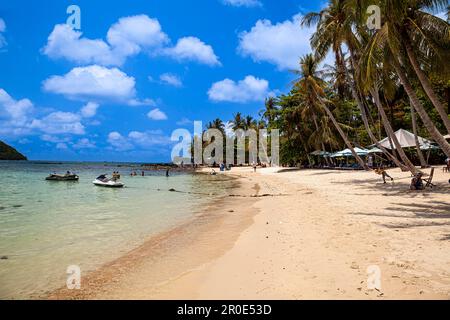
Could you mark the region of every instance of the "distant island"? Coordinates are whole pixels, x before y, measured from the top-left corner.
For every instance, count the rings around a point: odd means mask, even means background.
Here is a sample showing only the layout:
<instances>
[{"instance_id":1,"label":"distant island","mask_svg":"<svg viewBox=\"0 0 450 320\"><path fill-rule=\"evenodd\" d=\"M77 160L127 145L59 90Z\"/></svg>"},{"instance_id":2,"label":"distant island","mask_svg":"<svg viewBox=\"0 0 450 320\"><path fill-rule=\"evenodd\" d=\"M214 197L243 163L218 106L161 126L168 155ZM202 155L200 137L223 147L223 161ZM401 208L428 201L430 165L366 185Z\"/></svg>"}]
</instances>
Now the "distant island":
<instances>
[{"instance_id":1,"label":"distant island","mask_svg":"<svg viewBox=\"0 0 450 320\"><path fill-rule=\"evenodd\" d=\"M1 141L0 142L0 160L27 160L27 159L24 155L19 152L14 148Z\"/></svg>"}]
</instances>

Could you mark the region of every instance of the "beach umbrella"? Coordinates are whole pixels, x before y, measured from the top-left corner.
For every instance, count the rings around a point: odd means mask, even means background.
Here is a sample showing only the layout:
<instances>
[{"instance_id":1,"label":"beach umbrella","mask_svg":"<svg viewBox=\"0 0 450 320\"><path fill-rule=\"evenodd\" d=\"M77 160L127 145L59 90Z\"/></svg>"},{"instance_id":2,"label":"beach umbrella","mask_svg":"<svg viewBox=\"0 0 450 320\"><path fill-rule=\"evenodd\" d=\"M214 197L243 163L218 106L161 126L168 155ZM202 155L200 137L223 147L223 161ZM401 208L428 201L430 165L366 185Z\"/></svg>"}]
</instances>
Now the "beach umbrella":
<instances>
[{"instance_id":1,"label":"beach umbrella","mask_svg":"<svg viewBox=\"0 0 450 320\"><path fill-rule=\"evenodd\" d=\"M395 132L395 136L396 136L402 148L415 147L416 147L415 138L414 134L408 131L403 129L399 129L399 130ZM391 149L391 144L388 137L387 137L380 141L379 140L379 144L384 147L388 149ZM419 145L430 144L431 144L431 141L423 138L422 137L418 137L419 143Z\"/></svg>"},{"instance_id":2,"label":"beach umbrella","mask_svg":"<svg viewBox=\"0 0 450 320\"><path fill-rule=\"evenodd\" d=\"M330 156L330 153L326 151L324 151L316 150L316 151L309 153L312 155L316 156L320 156L325 157Z\"/></svg>"},{"instance_id":3,"label":"beach umbrella","mask_svg":"<svg viewBox=\"0 0 450 320\"><path fill-rule=\"evenodd\" d=\"M424 144L420 146L420 149L425 151L430 150L437 150L441 149L437 146L432 144Z\"/></svg>"},{"instance_id":4,"label":"beach umbrella","mask_svg":"<svg viewBox=\"0 0 450 320\"><path fill-rule=\"evenodd\" d=\"M348 157L353 156L353 155L350 149L346 148L348 149L341 150L329 156L334 158L338 157ZM364 156L368 154L369 150L363 149L356 147L354 149L357 155Z\"/></svg>"},{"instance_id":5,"label":"beach umbrella","mask_svg":"<svg viewBox=\"0 0 450 320\"><path fill-rule=\"evenodd\" d=\"M374 147L368 150L369 155L370 154L375 153L382 153L384 152L380 149L376 147Z\"/></svg>"}]
</instances>

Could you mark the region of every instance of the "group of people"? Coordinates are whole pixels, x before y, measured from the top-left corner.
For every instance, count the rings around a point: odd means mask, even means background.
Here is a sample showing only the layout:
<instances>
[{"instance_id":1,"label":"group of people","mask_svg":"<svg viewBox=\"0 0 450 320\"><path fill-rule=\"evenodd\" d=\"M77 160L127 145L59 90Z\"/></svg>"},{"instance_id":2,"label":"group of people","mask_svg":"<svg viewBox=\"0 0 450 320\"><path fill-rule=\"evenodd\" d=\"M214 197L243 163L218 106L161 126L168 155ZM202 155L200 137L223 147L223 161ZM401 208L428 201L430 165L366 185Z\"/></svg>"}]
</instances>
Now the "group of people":
<instances>
[{"instance_id":1,"label":"group of people","mask_svg":"<svg viewBox=\"0 0 450 320\"><path fill-rule=\"evenodd\" d=\"M130 176L137 176L138 175L136 171L132 171L130 174ZM145 176L145 172L143 171L142 170L140 175L142 176Z\"/></svg>"},{"instance_id":2,"label":"group of people","mask_svg":"<svg viewBox=\"0 0 450 320\"><path fill-rule=\"evenodd\" d=\"M115 181L119 180L121 176L119 172L118 171L114 171L112 175L112 180Z\"/></svg>"}]
</instances>

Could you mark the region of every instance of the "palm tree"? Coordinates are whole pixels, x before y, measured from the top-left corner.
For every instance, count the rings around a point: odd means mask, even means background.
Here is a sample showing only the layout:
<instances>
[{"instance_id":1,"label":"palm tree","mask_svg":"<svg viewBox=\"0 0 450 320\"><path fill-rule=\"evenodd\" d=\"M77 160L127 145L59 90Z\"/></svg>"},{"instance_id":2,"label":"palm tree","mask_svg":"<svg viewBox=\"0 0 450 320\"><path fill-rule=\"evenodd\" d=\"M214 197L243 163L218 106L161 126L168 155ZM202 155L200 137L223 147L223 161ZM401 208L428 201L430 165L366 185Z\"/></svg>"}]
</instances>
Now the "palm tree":
<instances>
[{"instance_id":1,"label":"palm tree","mask_svg":"<svg viewBox=\"0 0 450 320\"><path fill-rule=\"evenodd\" d=\"M373 33L365 49L365 73L368 80L372 80L376 74L375 70L381 66L384 68L389 64L392 66L407 94L412 106L419 115L431 136L440 146L445 154L450 157L450 144L446 141L433 122L423 106L408 78L402 58L404 55L404 43L405 39L400 34L404 28L402 25L398 25L398 20L401 20L404 15L405 8L401 9L400 7L396 6L400 0L384 0L380 2L383 5L382 10L386 15L381 28Z\"/></svg>"},{"instance_id":2,"label":"palm tree","mask_svg":"<svg viewBox=\"0 0 450 320\"><path fill-rule=\"evenodd\" d=\"M257 122L252 116L248 115L245 117L244 124L244 128L245 130L254 129L256 130L257 128Z\"/></svg>"},{"instance_id":3,"label":"palm tree","mask_svg":"<svg viewBox=\"0 0 450 320\"><path fill-rule=\"evenodd\" d=\"M300 63L301 70L300 71L300 78L296 81L295 85L301 93L305 94L307 98L308 104L316 108L319 108L326 113L341 136L347 146L351 151L354 157L363 168L368 169L368 167L355 151L347 136L344 132L328 106L332 103L326 99L324 88L325 90L326 82L320 77L320 71L318 71L318 60L311 54L307 54L301 58Z\"/></svg>"},{"instance_id":4,"label":"palm tree","mask_svg":"<svg viewBox=\"0 0 450 320\"><path fill-rule=\"evenodd\" d=\"M391 25L399 28L398 35L403 45L410 63L422 86L426 94L439 114L449 134L450 132L450 120L444 107L432 87L430 80L422 69L416 52L420 53L424 66L431 61L439 64L442 71L448 71L442 69L447 67L447 62L450 57L448 49L450 42L450 26L446 21L422 10L436 8L443 9L447 1L427 0L417 1L402 1L396 0L392 6L406 5L408 10L395 10L395 18L391 13L387 14ZM414 50L413 45L418 49ZM446 49L441 48L446 46Z\"/></svg>"},{"instance_id":5,"label":"palm tree","mask_svg":"<svg viewBox=\"0 0 450 320\"><path fill-rule=\"evenodd\" d=\"M277 104L277 99L274 97L270 97L265 99L265 110L263 110L262 115L267 121L268 122L268 126L271 127L275 118L277 110L276 106Z\"/></svg>"},{"instance_id":6,"label":"palm tree","mask_svg":"<svg viewBox=\"0 0 450 320\"><path fill-rule=\"evenodd\" d=\"M340 0L331 0L326 8L318 13L310 13L306 15L302 21L302 25L310 26L317 22L317 29L311 38L311 44L315 51L316 57L323 58L331 49L335 53L337 69L340 78L344 77L346 81L350 86L353 98L357 104L366 130L370 138L384 153L400 167L404 167L397 159L382 146L378 143L378 139L372 132L366 110L366 106L362 98L363 94L356 84L355 69L356 52L361 46L360 42L354 33L356 23L358 18L356 12L351 5L350 1ZM350 56L351 76L346 64L342 49L344 44L349 48ZM402 150L400 150L400 155L404 163L415 173L415 168ZM342 79L337 78L337 80L342 81ZM383 118L383 122L388 120ZM394 135L392 139L397 139Z\"/></svg>"},{"instance_id":7,"label":"palm tree","mask_svg":"<svg viewBox=\"0 0 450 320\"><path fill-rule=\"evenodd\" d=\"M242 117L242 114L239 112L238 112L233 116L233 120L231 121L233 125L232 128L233 130L244 129L245 125L244 120Z\"/></svg>"},{"instance_id":8,"label":"palm tree","mask_svg":"<svg viewBox=\"0 0 450 320\"><path fill-rule=\"evenodd\" d=\"M222 120L218 118L216 118L216 119L211 122L210 122L206 125L207 129L216 129L220 130L224 135L225 130L225 126Z\"/></svg>"}]
</instances>

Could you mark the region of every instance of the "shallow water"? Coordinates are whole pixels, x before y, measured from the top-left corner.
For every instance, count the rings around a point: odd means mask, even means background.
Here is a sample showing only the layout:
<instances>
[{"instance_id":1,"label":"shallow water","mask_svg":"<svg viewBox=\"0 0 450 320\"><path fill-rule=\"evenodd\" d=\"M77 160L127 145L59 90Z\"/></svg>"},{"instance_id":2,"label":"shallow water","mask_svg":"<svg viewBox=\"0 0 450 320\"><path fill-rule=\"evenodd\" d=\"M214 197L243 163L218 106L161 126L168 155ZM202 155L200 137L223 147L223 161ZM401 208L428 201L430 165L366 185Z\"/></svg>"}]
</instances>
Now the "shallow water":
<instances>
[{"instance_id":1,"label":"shallow water","mask_svg":"<svg viewBox=\"0 0 450 320\"><path fill-rule=\"evenodd\" d=\"M172 174L169 178L165 177L165 172L146 171L146 177L136 176L130 178L129 173L140 168L119 167L115 164L70 163L54 164L34 162L12 162L0 161L0 256L7 259L0 259L0 298L24 298L41 295L48 291L64 286L67 278L66 270L69 265L79 265L82 273L94 269L104 263L118 257L141 243L150 236L169 229L192 217L204 204L224 194L233 182L217 176L186 174ZM120 170L125 189L113 189L94 186L91 181L100 174ZM80 182L57 182L44 180L48 173L55 171L62 173L68 170L75 171L80 177ZM168 192L170 188L199 194Z\"/></svg>"}]
</instances>

